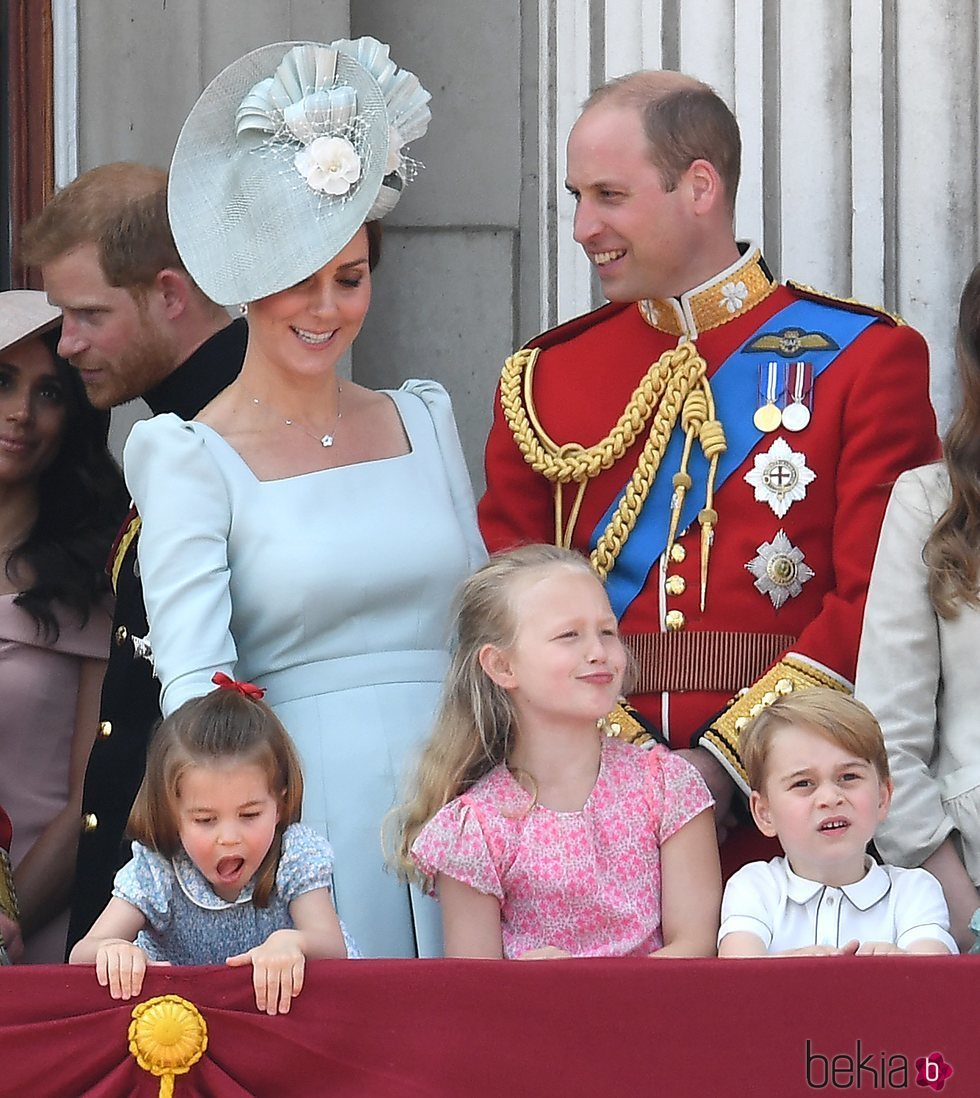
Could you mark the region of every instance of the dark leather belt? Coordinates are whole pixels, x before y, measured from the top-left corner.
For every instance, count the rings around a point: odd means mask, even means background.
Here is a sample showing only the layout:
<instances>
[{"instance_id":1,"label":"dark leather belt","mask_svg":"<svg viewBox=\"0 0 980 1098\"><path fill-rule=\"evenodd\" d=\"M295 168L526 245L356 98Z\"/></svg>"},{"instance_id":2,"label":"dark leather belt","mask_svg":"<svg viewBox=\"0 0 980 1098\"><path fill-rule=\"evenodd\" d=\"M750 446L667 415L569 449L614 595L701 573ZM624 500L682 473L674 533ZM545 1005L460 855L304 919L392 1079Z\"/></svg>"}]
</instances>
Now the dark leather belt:
<instances>
[{"instance_id":1,"label":"dark leather belt","mask_svg":"<svg viewBox=\"0 0 980 1098\"><path fill-rule=\"evenodd\" d=\"M623 635L623 642L636 660L637 680L631 694L687 692L714 692L732 695L755 682L786 650L791 649L797 640L796 636L759 633L678 631L670 632Z\"/></svg>"}]
</instances>

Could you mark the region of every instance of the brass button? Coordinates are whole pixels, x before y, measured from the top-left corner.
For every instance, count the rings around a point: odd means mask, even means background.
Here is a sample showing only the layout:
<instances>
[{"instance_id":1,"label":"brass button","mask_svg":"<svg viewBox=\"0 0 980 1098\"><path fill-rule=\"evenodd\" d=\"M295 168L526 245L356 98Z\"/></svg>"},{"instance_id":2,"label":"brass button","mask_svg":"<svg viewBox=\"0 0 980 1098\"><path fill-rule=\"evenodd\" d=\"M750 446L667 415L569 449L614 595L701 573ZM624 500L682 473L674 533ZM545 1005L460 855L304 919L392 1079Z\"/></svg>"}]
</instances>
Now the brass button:
<instances>
[{"instance_id":1,"label":"brass button","mask_svg":"<svg viewBox=\"0 0 980 1098\"><path fill-rule=\"evenodd\" d=\"M684 561L686 557L686 549L679 543L675 542L672 546L670 552L670 560L675 563L680 563Z\"/></svg>"},{"instance_id":2,"label":"brass button","mask_svg":"<svg viewBox=\"0 0 980 1098\"><path fill-rule=\"evenodd\" d=\"M686 623L685 615L680 611L675 609L667 612L665 616L665 624L668 631L677 631L683 628Z\"/></svg>"},{"instance_id":3,"label":"brass button","mask_svg":"<svg viewBox=\"0 0 980 1098\"><path fill-rule=\"evenodd\" d=\"M95 813L86 813L82 815L81 822L82 830L86 833L90 833L96 830L98 826L98 819Z\"/></svg>"},{"instance_id":4,"label":"brass button","mask_svg":"<svg viewBox=\"0 0 980 1098\"><path fill-rule=\"evenodd\" d=\"M686 589L686 581L683 576L675 574L668 576L665 582L666 593L671 596L678 596L683 594Z\"/></svg>"},{"instance_id":5,"label":"brass button","mask_svg":"<svg viewBox=\"0 0 980 1098\"><path fill-rule=\"evenodd\" d=\"M126 626L120 625L115 631L114 637L116 646L123 646L127 640L129 635Z\"/></svg>"},{"instance_id":6,"label":"brass button","mask_svg":"<svg viewBox=\"0 0 980 1098\"><path fill-rule=\"evenodd\" d=\"M112 725L110 721L102 721L99 726L98 735L102 738L106 739L110 737L112 733Z\"/></svg>"}]
</instances>

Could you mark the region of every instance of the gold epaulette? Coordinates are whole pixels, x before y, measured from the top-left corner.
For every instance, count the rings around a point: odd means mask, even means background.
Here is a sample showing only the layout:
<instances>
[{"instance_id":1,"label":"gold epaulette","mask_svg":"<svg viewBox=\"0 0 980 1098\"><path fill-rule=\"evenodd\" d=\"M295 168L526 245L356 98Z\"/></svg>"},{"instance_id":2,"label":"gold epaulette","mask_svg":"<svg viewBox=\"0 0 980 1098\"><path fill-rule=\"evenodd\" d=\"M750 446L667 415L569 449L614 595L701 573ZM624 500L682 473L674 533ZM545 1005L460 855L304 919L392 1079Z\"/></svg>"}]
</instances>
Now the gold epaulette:
<instances>
[{"instance_id":1,"label":"gold epaulette","mask_svg":"<svg viewBox=\"0 0 980 1098\"><path fill-rule=\"evenodd\" d=\"M852 298L834 295L805 284L789 280L785 284L795 292L806 299L815 301L819 303L828 303L842 307L852 312L856 312L874 316L887 321L896 326L905 326L906 322L901 316L865 302Z\"/></svg>"},{"instance_id":2,"label":"gold epaulette","mask_svg":"<svg viewBox=\"0 0 980 1098\"><path fill-rule=\"evenodd\" d=\"M663 740L657 730L648 725L634 708L624 701L620 701L608 715L600 721L600 727L607 735L638 746L651 746Z\"/></svg>"},{"instance_id":3,"label":"gold epaulette","mask_svg":"<svg viewBox=\"0 0 980 1098\"><path fill-rule=\"evenodd\" d=\"M716 756L746 795L750 792L747 776L738 752L739 737L745 726L765 708L775 702L778 697L792 693L797 690L818 686L829 687L844 693L851 693L852 685L828 669L794 653L788 653L755 683L740 693L723 713L715 719L702 737L701 743Z\"/></svg>"}]
</instances>

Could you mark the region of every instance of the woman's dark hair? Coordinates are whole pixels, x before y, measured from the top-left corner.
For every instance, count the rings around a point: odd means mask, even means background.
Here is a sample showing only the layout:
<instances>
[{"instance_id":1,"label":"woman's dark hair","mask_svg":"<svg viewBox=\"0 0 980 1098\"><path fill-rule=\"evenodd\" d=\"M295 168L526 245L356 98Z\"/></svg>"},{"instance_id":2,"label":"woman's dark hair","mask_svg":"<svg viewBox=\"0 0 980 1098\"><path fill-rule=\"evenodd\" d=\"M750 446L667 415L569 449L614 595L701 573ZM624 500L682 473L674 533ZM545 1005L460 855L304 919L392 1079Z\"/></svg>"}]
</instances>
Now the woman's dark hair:
<instances>
[{"instance_id":1,"label":"woman's dark hair","mask_svg":"<svg viewBox=\"0 0 980 1098\"><path fill-rule=\"evenodd\" d=\"M368 242L368 256L369 270L373 271L380 261L382 250L382 226L380 220L373 220L365 223Z\"/></svg>"},{"instance_id":2,"label":"woman's dark hair","mask_svg":"<svg viewBox=\"0 0 980 1098\"><path fill-rule=\"evenodd\" d=\"M8 576L27 574L32 584L15 598L14 602L32 616L45 640L57 641L59 629L53 603L75 612L82 625L110 589L106 569L107 556L127 506L128 498L121 472L107 448L108 413L97 411L89 402L77 371L56 353L59 329L39 337L51 354L64 395L65 419L61 445L55 458L38 480L39 514L25 541L11 552L7 565Z\"/></svg>"},{"instance_id":3,"label":"woman's dark hair","mask_svg":"<svg viewBox=\"0 0 980 1098\"><path fill-rule=\"evenodd\" d=\"M980 562L980 268L979 264L969 276L961 296L956 339L956 361L962 388L962 403L944 438L944 454L951 486L951 502L936 524L925 543L923 557L928 569L928 592L936 612L944 619L954 618L962 605L979 605L978 566Z\"/></svg>"}]
</instances>

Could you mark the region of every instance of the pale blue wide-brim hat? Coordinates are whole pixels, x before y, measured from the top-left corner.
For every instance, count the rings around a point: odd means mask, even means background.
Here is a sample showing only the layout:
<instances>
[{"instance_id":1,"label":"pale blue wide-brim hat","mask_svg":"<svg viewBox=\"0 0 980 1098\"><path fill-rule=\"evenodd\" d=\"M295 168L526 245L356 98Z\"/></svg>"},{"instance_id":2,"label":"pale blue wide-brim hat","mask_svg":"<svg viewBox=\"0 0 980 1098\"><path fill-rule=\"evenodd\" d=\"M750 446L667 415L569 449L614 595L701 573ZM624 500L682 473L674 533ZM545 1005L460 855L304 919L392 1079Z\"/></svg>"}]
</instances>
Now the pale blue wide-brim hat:
<instances>
[{"instance_id":1,"label":"pale blue wide-brim hat","mask_svg":"<svg viewBox=\"0 0 980 1098\"><path fill-rule=\"evenodd\" d=\"M303 281L340 252L365 222L382 216L393 207L415 166L402 152L405 143L425 133L429 119L428 95L413 74L397 68L388 56L388 47L372 38L331 43L279 43L262 47L233 62L210 83L192 109L180 133L170 169L168 208L175 243L188 272L205 294L223 306L260 299Z\"/></svg>"}]
</instances>

